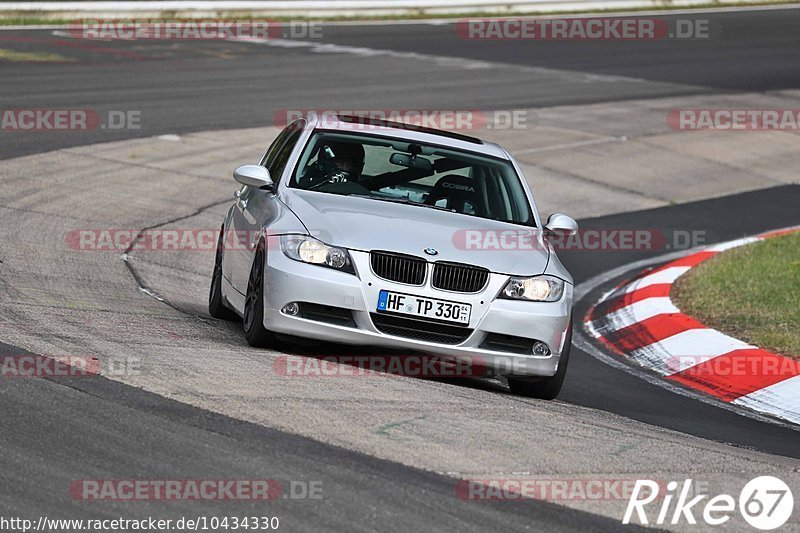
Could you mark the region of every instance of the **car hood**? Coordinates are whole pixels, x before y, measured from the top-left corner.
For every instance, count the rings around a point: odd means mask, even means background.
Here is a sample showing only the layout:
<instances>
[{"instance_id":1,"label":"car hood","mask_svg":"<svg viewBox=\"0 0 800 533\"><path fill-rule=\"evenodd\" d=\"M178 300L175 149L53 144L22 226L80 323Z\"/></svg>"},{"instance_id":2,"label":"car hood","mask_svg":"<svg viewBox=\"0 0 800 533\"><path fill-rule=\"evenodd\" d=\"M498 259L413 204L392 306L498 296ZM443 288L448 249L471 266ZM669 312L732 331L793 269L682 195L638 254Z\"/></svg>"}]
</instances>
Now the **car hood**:
<instances>
[{"instance_id":1,"label":"car hood","mask_svg":"<svg viewBox=\"0 0 800 533\"><path fill-rule=\"evenodd\" d=\"M515 275L537 275L543 273L547 265L550 252L540 230L512 224L411 205L318 192L289 189L281 198L296 215L312 235L329 244L362 251L385 250L426 258L431 261L449 261L474 265L486 268L493 272ZM432 257L423 251L429 248L435 249L438 253Z\"/></svg>"}]
</instances>

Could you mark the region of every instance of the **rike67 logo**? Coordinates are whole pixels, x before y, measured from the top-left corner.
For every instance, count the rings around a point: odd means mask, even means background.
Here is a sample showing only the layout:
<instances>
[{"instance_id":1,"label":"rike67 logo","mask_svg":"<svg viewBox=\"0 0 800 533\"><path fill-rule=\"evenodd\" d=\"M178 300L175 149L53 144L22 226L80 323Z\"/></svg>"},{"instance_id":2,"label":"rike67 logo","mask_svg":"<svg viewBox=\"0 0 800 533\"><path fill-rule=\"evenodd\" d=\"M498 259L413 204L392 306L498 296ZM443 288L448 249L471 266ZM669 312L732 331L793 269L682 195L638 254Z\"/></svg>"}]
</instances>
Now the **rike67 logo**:
<instances>
[{"instance_id":1,"label":"rike67 logo","mask_svg":"<svg viewBox=\"0 0 800 533\"><path fill-rule=\"evenodd\" d=\"M749 481L742 489L737 500L729 494L719 494L705 501L710 495L704 494L690 496L692 492L692 479L685 479L681 487L675 480L666 484L666 491L661 491L664 485L651 480L637 480L628 502L622 523L629 524L635 516L640 524L675 525L680 523L697 524L699 517L708 525L717 526L725 524L736 514L738 502L738 512L749 525L760 530L773 530L785 524L792 515L794 502L792 493L787 484L780 479L772 476L760 476ZM657 516L651 514L658 509ZM651 508L647 508L651 503L655 503Z\"/></svg>"}]
</instances>

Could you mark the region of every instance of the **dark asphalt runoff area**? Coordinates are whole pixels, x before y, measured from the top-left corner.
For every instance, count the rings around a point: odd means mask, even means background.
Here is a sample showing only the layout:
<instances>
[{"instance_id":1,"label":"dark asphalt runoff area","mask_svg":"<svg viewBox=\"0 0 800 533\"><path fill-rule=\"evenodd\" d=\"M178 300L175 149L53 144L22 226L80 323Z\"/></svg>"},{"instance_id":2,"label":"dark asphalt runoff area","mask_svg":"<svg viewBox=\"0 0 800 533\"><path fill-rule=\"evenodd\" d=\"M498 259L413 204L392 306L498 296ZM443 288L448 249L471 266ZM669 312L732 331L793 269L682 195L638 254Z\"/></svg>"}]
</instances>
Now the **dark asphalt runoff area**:
<instances>
[{"instance_id":1,"label":"dark asphalt runoff area","mask_svg":"<svg viewBox=\"0 0 800 533\"><path fill-rule=\"evenodd\" d=\"M421 78L412 69L402 72L364 71L349 63L347 54L310 54L299 49L226 42L84 42L53 35L52 30L0 31L0 49L62 56L65 62L0 61L0 109L50 108L142 111L143 129L76 133L33 132L2 136L0 159L105 141L165 134L271 125L274 113L286 108L442 108L445 94L447 109L527 108L688 94L766 91L800 87L800 10L679 15L673 17L709 19L715 39L674 42L471 42L457 37L451 25L324 26L324 43L603 75L641 78L639 84L578 84L556 77L527 84L509 68L508 79L482 80L479 74L442 69L441 79ZM287 530L404 531L442 529L458 531L537 529L547 531L603 531L619 529L620 522L542 502L464 503L454 496L452 479L197 409L101 377L88 380L25 379L0 381L0 446L4 452L0 476L0 514L35 517L45 508L59 516L94 518L134 515L123 504L98 507L72 499L65 488L79 478L252 478L260 472L272 478L319 480L337 488L319 506L308 501L279 500L256 508L255 504L227 505L224 512L282 516ZM611 367L575 349L560 401L601 409L687 434L799 459L798 431L758 421L673 393ZM713 243L800 223L800 186L786 186L698 202L579 221L582 227L703 228ZM597 274L661 252L577 253L559 254L579 284ZM222 513L214 504L147 502L136 513L164 517ZM582 317L595 292L576 306L575 317ZM0 343L0 354L21 354L20 349Z\"/></svg>"}]
</instances>

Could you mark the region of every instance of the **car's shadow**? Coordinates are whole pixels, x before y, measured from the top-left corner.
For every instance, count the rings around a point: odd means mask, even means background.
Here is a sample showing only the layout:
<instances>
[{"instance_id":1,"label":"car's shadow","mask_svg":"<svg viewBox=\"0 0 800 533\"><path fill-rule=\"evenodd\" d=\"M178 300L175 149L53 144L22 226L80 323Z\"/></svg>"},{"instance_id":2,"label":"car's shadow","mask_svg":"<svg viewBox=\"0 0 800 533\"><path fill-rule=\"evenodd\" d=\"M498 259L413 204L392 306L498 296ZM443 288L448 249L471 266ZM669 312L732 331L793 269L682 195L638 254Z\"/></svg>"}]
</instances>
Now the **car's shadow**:
<instances>
[{"instance_id":1,"label":"car's shadow","mask_svg":"<svg viewBox=\"0 0 800 533\"><path fill-rule=\"evenodd\" d=\"M374 378L386 375L443 383L479 390L494 392L509 393L509 389L501 378L488 375L486 368L480 364L470 364L462 361L454 362L445 356L432 355L404 350L393 350L380 347L346 345L282 336L276 349L288 356L313 359L317 363L305 364L301 362L292 366L292 371L284 367L285 372L293 372L293 375L317 375L322 374L335 376L337 374L344 376L360 375L366 378ZM344 365L349 368L342 368L338 365Z\"/></svg>"},{"instance_id":2,"label":"car's shadow","mask_svg":"<svg viewBox=\"0 0 800 533\"><path fill-rule=\"evenodd\" d=\"M280 354L274 368L277 372L291 377L324 375L334 377L350 377L359 372L364 379L375 379L388 375L454 385L467 388L497 393L511 394L504 379L486 375L484 366L463 363L449 366L442 356L429 355L424 353L365 346L348 345L280 335L278 344L271 349ZM242 347L248 347L240 323L219 321L208 316L211 323L240 339ZM304 358L315 361L289 361L285 358ZM345 369L337 369L339 365L345 365Z\"/></svg>"}]
</instances>

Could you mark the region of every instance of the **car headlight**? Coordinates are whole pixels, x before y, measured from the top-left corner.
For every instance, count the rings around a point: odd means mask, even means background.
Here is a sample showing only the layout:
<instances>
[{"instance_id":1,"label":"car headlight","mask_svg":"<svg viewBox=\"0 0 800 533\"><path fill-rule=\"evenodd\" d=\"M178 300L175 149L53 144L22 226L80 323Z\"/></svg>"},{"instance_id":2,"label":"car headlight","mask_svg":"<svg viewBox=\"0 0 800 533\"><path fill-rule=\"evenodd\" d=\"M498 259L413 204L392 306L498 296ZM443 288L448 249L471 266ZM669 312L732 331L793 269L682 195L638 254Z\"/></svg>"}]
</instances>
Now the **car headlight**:
<instances>
[{"instance_id":1,"label":"car headlight","mask_svg":"<svg viewBox=\"0 0 800 533\"><path fill-rule=\"evenodd\" d=\"M298 235L281 236L281 249L286 256L297 261L324 266L338 270L355 274L355 272L350 256L346 249L329 246L318 240L311 237Z\"/></svg>"},{"instance_id":2,"label":"car headlight","mask_svg":"<svg viewBox=\"0 0 800 533\"><path fill-rule=\"evenodd\" d=\"M563 294L565 282L557 277L546 275L527 278L517 277L511 278L501 293L501 297L509 299L548 302L554 302L559 300Z\"/></svg>"}]
</instances>

